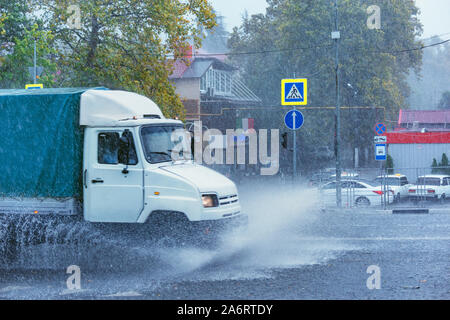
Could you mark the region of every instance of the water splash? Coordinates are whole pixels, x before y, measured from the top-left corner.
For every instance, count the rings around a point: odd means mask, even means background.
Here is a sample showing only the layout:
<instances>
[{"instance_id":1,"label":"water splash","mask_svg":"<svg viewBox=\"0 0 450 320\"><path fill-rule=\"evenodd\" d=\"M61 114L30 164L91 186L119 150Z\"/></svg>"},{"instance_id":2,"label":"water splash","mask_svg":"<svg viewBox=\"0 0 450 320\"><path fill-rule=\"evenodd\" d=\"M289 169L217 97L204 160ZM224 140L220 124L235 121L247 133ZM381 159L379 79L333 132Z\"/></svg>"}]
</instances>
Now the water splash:
<instances>
[{"instance_id":1,"label":"water splash","mask_svg":"<svg viewBox=\"0 0 450 320\"><path fill-rule=\"evenodd\" d=\"M163 261L170 265L176 266L176 272L194 280L200 278L220 279L253 278L270 276L270 269L298 267L302 265L323 263L335 257L337 253L350 249L348 245L324 238L317 240L311 239L310 235L321 230L314 230L313 223L319 218L320 214L317 195L312 191L296 186L274 185L270 187L262 186L245 190L247 202L243 203L244 210L249 216L249 227L245 231L237 229L229 231L222 236L219 247L213 250L202 249L190 247L186 248L160 249L160 256Z\"/></svg>"}]
</instances>

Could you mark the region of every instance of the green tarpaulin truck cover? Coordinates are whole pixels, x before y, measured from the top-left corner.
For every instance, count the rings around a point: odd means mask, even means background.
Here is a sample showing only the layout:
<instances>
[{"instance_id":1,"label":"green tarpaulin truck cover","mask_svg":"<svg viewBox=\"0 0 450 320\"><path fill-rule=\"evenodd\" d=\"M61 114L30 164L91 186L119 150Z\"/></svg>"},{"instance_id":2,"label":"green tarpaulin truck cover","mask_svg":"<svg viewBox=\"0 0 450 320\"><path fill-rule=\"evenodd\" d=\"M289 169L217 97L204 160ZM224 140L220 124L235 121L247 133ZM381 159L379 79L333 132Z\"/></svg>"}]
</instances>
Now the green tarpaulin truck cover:
<instances>
[{"instance_id":1,"label":"green tarpaulin truck cover","mask_svg":"<svg viewBox=\"0 0 450 320\"><path fill-rule=\"evenodd\" d=\"M79 125L80 98L82 93L93 88L57 88L59 89L14 90L0 90L0 197L40 197L63 198L73 197L81 199L82 193L83 130Z\"/></svg>"}]
</instances>

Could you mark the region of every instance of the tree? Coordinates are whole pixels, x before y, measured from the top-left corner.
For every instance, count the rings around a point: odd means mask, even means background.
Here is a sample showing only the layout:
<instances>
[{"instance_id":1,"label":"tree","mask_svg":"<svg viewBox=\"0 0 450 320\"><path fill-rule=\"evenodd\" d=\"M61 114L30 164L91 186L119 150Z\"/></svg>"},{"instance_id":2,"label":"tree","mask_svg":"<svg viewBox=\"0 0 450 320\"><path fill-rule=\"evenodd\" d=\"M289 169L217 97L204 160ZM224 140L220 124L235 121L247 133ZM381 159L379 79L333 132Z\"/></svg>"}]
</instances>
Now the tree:
<instances>
[{"instance_id":1,"label":"tree","mask_svg":"<svg viewBox=\"0 0 450 320\"><path fill-rule=\"evenodd\" d=\"M412 72L408 78L408 83L411 88L414 88L411 93L408 103L409 106L414 109L434 110L438 107L440 96L445 92L449 90L450 76L450 43L444 43L446 44L428 48L423 53L423 61L420 74L415 76ZM436 36L429 39L424 40L424 45L430 45L444 41L447 38L441 38Z\"/></svg>"},{"instance_id":2,"label":"tree","mask_svg":"<svg viewBox=\"0 0 450 320\"><path fill-rule=\"evenodd\" d=\"M432 166L431 164L432 170L431 172L434 173L438 173L439 170L437 169L438 165L437 160L434 158L433 157Z\"/></svg>"},{"instance_id":3,"label":"tree","mask_svg":"<svg viewBox=\"0 0 450 320\"><path fill-rule=\"evenodd\" d=\"M438 105L438 108L441 109L450 109L450 91L447 91L443 93L440 101Z\"/></svg>"},{"instance_id":4,"label":"tree","mask_svg":"<svg viewBox=\"0 0 450 320\"><path fill-rule=\"evenodd\" d=\"M196 47L200 47L203 29L212 29L215 25L215 17L211 7L206 0L185 1L169 0L88 0L78 2L80 17L77 21L77 10L68 10L73 1L69 0L36 0L35 5L43 14L46 25L55 35L55 39L63 51L60 61L63 73L66 78L65 85L76 86L104 86L134 91L150 97L158 104L167 117L184 117L184 108L179 97L175 92L175 88L168 78L173 68L173 60L183 56L192 38ZM72 20L79 22L79 26L67 22Z\"/></svg>"},{"instance_id":5,"label":"tree","mask_svg":"<svg viewBox=\"0 0 450 320\"><path fill-rule=\"evenodd\" d=\"M227 45L227 41L229 36L229 32L225 30L225 25L223 20L223 16L217 15L216 12L217 20L217 26L210 31L206 33L206 36L202 42L202 48L209 53L226 53L229 51Z\"/></svg>"},{"instance_id":6,"label":"tree","mask_svg":"<svg viewBox=\"0 0 450 320\"><path fill-rule=\"evenodd\" d=\"M58 80L58 75L56 63L54 60L57 52L52 45L53 37L51 31L41 31L36 23L31 28L22 30L22 38L17 37L13 39L13 52L3 57L0 67L0 86L4 88L24 88L26 84L32 82L32 78L27 68L33 66L34 44L36 38L37 65L43 67L43 73L38 79L37 83L43 83L45 87L52 87Z\"/></svg>"},{"instance_id":7,"label":"tree","mask_svg":"<svg viewBox=\"0 0 450 320\"><path fill-rule=\"evenodd\" d=\"M449 161L447 156L444 152L442 155L441 161L439 165L441 173L446 174L449 172L450 172Z\"/></svg>"},{"instance_id":8,"label":"tree","mask_svg":"<svg viewBox=\"0 0 450 320\"><path fill-rule=\"evenodd\" d=\"M418 10L413 1L363 0L346 1L340 0L339 7L341 40L340 51L341 104L345 107L363 107L359 109L342 109L342 131L343 143L350 150L355 148L371 150L373 127L378 119L397 119L399 109L405 107L409 89L405 78L409 70L414 69L417 73L420 68L422 53L419 49L403 52L404 49L421 47L421 43L415 40L423 31L417 18ZM330 34L334 27L334 13L333 2L328 0L269 0L266 13L244 18L240 28L234 28L229 40L229 46L231 50L231 61L239 67L241 76L250 89L269 105L280 105L280 85L281 79L295 76L308 78L308 107L333 107L335 103L335 71L334 66L335 50ZM305 127L299 135L308 141L307 145L318 145L322 143L321 137L334 135L334 114L332 109L321 109L326 110L308 118L312 129L309 133ZM369 30L366 24L368 16L366 12L367 6L374 4L379 5L382 10L382 30ZM303 165L308 165L309 157L304 157ZM313 139L306 139L305 135Z\"/></svg>"},{"instance_id":9,"label":"tree","mask_svg":"<svg viewBox=\"0 0 450 320\"><path fill-rule=\"evenodd\" d=\"M31 81L27 67L32 66L34 37L37 37L38 65L45 67L42 81L46 86L50 86L54 77L53 73L54 67L51 56L55 51L51 42L52 37L51 33L42 30L42 24L40 20L30 14L29 0L19 0L15 1L5 0L0 0L0 88L23 88L25 84Z\"/></svg>"},{"instance_id":10,"label":"tree","mask_svg":"<svg viewBox=\"0 0 450 320\"><path fill-rule=\"evenodd\" d=\"M386 159L386 163L385 166L387 170L387 174L393 174L394 172L394 165L393 158L388 154Z\"/></svg>"},{"instance_id":11,"label":"tree","mask_svg":"<svg viewBox=\"0 0 450 320\"><path fill-rule=\"evenodd\" d=\"M33 24L33 20L26 16L30 11L28 0L17 0L13 1L9 0L0 0L0 17L7 18L3 20L3 25L2 30L5 31L0 33L0 46L5 43L14 42L14 39L23 37L26 29L29 30Z\"/></svg>"}]
</instances>

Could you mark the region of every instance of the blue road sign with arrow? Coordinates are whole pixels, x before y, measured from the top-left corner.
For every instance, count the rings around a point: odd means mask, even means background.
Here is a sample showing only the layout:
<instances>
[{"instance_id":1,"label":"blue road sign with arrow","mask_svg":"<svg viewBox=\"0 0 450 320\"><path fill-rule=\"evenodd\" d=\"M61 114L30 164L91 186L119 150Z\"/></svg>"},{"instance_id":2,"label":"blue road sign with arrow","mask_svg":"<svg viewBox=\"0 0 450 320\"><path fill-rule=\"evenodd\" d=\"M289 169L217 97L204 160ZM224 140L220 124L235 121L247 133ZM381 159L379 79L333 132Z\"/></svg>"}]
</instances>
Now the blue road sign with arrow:
<instances>
[{"instance_id":1,"label":"blue road sign with arrow","mask_svg":"<svg viewBox=\"0 0 450 320\"><path fill-rule=\"evenodd\" d=\"M299 111L295 110L291 110L285 115L285 119L284 120L287 127L292 130L298 130L303 124L304 123L304 119L303 114Z\"/></svg>"}]
</instances>

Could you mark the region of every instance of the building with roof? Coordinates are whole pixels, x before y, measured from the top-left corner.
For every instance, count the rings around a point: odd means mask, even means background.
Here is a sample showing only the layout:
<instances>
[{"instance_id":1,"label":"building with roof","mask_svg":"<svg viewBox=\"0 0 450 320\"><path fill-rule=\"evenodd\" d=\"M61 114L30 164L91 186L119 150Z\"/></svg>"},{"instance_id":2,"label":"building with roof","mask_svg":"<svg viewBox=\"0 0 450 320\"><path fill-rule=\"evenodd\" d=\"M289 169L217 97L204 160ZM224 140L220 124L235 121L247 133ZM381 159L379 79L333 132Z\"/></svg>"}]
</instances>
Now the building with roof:
<instances>
[{"instance_id":1,"label":"building with roof","mask_svg":"<svg viewBox=\"0 0 450 320\"><path fill-rule=\"evenodd\" d=\"M398 123L394 130L385 134L387 138L388 152L393 159L395 170L407 175L410 181L414 181L419 175L431 173L431 165L434 158L439 163L444 153L450 157L450 110L400 110L399 115Z\"/></svg>"},{"instance_id":2,"label":"building with roof","mask_svg":"<svg viewBox=\"0 0 450 320\"><path fill-rule=\"evenodd\" d=\"M245 132L250 129L255 129L254 116L262 102L238 77L236 73L237 69L231 65L225 62L226 55L220 54L209 54L200 50L195 55L191 55L192 49L185 57L174 62L174 69L169 79L175 86L176 92L180 95L186 111L186 119L188 123L197 120L202 121L202 130L219 129L224 136L227 129L241 129ZM227 175L232 174L229 170L248 170L247 165L235 165L231 167L225 164L216 166L213 168ZM241 136L239 138L247 144L248 140ZM219 136L215 136L214 140L223 141ZM227 148L226 143L221 143L221 148ZM250 169L255 171L259 168L254 165ZM246 148L246 159L248 160L248 148ZM192 123L187 128L193 129Z\"/></svg>"},{"instance_id":3,"label":"building with roof","mask_svg":"<svg viewBox=\"0 0 450 320\"><path fill-rule=\"evenodd\" d=\"M397 131L402 131L406 130L413 131L450 131L450 110L405 110L401 109L399 113L399 117L397 127L394 129Z\"/></svg>"},{"instance_id":4,"label":"building with roof","mask_svg":"<svg viewBox=\"0 0 450 320\"><path fill-rule=\"evenodd\" d=\"M237 110L246 107L257 106L261 104L261 99L257 97L254 93L239 80L236 74L237 69L224 61L226 55L211 55L204 53L198 53L192 57L188 54L188 59L181 59L174 62L174 70L169 78L176 87L176 91L181 97L186 110L186 120L201 120L208 127L222 130L236 127L236 117L242 117Z\"/></svg>"}]
</instances>

